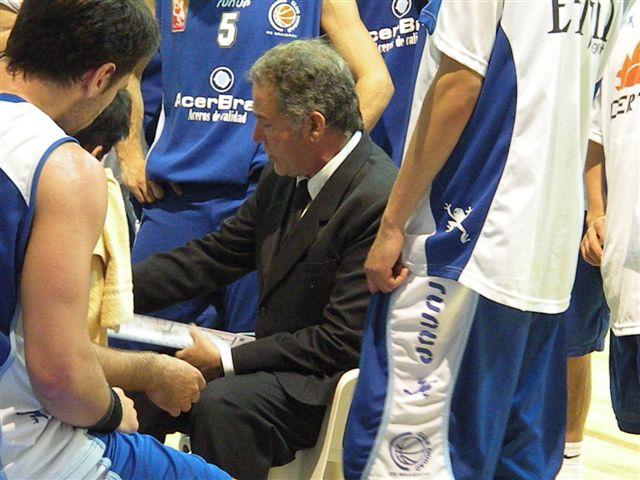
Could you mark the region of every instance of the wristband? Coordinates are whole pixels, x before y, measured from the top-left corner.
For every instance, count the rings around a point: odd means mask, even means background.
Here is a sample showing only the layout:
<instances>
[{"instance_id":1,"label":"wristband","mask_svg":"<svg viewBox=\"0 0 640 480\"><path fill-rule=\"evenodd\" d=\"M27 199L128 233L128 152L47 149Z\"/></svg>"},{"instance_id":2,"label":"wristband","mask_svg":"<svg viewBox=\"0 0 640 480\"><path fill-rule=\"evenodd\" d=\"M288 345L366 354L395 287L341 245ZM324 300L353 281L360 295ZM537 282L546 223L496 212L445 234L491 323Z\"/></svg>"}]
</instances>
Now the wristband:
<instances>
[{"instance_id":1,"label":"wristband","mask_svg":"<svg viewBox=\"0 0 640 480\"><path fill-rule=\"evenodd\" d=\"M109 408L104 416L97 422L93 425L87 428L92 431L103 433L110 433L115 431L120 425L122 420L123 414L122 406L120 398L114 390L110 387L111 399Z\"/></svg>"}]
</instances>

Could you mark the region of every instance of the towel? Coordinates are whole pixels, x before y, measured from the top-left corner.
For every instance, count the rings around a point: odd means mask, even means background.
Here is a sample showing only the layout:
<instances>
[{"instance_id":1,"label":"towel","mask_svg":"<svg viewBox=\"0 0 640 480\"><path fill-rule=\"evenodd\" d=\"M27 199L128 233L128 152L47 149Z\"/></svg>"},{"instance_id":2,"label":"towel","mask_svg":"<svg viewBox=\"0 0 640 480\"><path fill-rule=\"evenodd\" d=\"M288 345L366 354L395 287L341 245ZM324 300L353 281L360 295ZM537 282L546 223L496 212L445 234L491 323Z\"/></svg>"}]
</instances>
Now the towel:
<instances>
[{"instance_id":1,"label":"towel","mask_svg":"<svg viewBox=\"0 0 640 480\"><path fill-rule=\"evenodd\" d=\"M91 267L91 283L88 320L89 334L92 342L107 346L106 328L116 329L122 323L129 321L133 318L133 291L128 227L125 210L120 187L111 169L105 167L105 172L107 179L107 209L104 227L93 253Z\"/></svg>"}]
</instances>

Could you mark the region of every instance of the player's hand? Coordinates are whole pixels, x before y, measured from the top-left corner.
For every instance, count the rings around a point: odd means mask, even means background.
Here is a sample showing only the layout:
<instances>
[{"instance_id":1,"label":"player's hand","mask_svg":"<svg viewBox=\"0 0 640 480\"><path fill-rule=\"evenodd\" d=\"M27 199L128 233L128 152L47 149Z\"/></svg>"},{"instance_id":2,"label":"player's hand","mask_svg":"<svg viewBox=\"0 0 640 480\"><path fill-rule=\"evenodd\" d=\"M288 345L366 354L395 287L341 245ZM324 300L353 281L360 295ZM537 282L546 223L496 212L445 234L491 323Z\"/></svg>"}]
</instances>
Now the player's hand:
<instances>
[{"instance_id":1,"label":"player's hand","mask_svg":"<svg viewBox=\"0 0 640 480\"><path fill-rule=\"evenodd\" d=\"M367 256L364 267L367 279L367 285L370 292L373 293L379 292L388 293L396 289L406 281L409 272L407 268L400 263L400 258L402 249L404 242L404 233L401 229L386 228L382 225Z\"/></svg>"},{"instance_id":2,"label":"player's hand","mask_svg":"<svg viewBox=\"0 0 640 480\"><path fill-rule=\"evenodd\" d=\"M121 402L123 415L122 416L122 420L117 430L122 433L133 433L137 432L139 426L137 416L137 412L135 409L133 401L125 395L122 389L115 387L113 389L119 397Z\"/></svg>"},{"instance_id":3,"label":"player's hand","mask_svg":"<svg viewBox=\"0 0 640 480\"><path fill-rule=\"evenodd\" d=\"M222 376L222 365L219 350L213 343L200 333L194 325L191 325L189 331L193 341L192 345L176 353L176 357L184 360L200 370L207 382Z\"/></svg>"},{"instance_id":4,"label":"player's hand","mask_svg":"<svg viewBox=\"0 0 640 480\"><path fill-rule=\"evenodd\" d=\"M181 412L186 412L190 410L193 403L197 402L206 384L204 378L198 369L183 360L166 355L154 355L153 372L150 376L154 379L152 388L146 390L147 397L156 405L174 417L179 416Z\"/></svg>"},{"instance_id":5,"label":"player's hand","mask_svg":"<svg viewBox=\"0 0 640 480\"><path fill-rule=\"evenodd\" d=\"M605 237L605 216L602 215L588 221L586 232L582 240L580 248L583 259L592 266L599 266L601 262Z\"/></svg>"},{"instance_id":6,"label":"player's hand","mask_svg":"<svg viewBox=\"0 0 640 480\"><path fill-rule=\"evenodd\" d=\"M135 198L141 203L152 203L164 197L164 191L161 185L151 180L147 180L145 167L146 163L144 158L141 153L130 154L129 158L120 160L122 182Z\"/></svg>"}]
</instances>

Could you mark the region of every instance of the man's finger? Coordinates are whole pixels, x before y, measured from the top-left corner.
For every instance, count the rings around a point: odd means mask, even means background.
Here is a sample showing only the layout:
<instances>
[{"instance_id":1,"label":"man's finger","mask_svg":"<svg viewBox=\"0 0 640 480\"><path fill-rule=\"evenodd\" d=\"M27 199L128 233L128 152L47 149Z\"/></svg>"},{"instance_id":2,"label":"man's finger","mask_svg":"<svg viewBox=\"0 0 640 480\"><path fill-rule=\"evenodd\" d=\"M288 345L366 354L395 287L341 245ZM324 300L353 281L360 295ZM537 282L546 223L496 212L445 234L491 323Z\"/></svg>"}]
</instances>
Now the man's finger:
<instances>
[{"instance_id":1,"label":"man's finger","mask_svg":"<svg viewBox=\"0 0 640 480\"><path fill-rule=\"evenodd\" d=\"M377 287L377 286L370 275L367 275L366 280L368 289L371 294L376 293L380 290Z\"/></svg>"},{"instance_id":2,"label":"man's finger","mask_svg":"<svg viewBox=\"0 0 640 480\"><path fill-rule=\"evenodd\" d=\"M162 199L164 196L164 189L157 183L153 181L149 180L147 180L147 191L150 192L153 197L153 201Z\"/></svg>"},{"instance_id":3,"label":"man's finger","mask_svg":"<svg viewBox=\"0 0 640 480\"><path fill-rule=\"evenodd\" d=\"M200 394L199 392L203 390L206 386L206 382L204 378L200 372L198 370L198 381L197 379L198 385L198 390L197 395L199 399ZM197 400L198 399L194 400L197 401Z\"/></svg>"},{"instance_id":4,"label":"man's finger","mask_svg":"<svg viewBox=\"0 0 640 480\"><path fill-rule=\"evenodd\" d=\"M137 188L133 188L135 189L130 189L130 192L138 202L142 203L146 203L146 200L143 194L141 189Z\"/></svg>"}]
</instances>

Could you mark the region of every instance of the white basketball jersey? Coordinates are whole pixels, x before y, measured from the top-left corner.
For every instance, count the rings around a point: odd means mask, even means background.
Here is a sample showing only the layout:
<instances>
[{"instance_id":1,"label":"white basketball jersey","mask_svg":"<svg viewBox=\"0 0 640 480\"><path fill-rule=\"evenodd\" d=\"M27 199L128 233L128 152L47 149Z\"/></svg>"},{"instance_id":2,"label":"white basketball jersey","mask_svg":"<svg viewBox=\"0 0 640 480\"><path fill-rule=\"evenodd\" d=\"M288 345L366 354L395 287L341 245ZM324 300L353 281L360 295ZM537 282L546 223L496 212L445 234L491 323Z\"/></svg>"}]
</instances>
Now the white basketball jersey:
<instances>
[{"instance_id":1,"label":"white basketball jersey","mask_svg":"<svg viewBox=\"0 0 640 480\"><path fill-rule=\"evenodd\" d=\"M574 276L583 215L583 196L582 175L586 151L591 103L599 68L609 42L616 32L623 2L614 0L563 2L556 0L514 1L444 1L432 8L433 32L424 51L410 127L414 130L421 103L437 69L441 55L445 54L483 76L484 82L474 111L456 147L407 225L403 259L414 272L456 280L491 300L519 309L547 313L560 313L568 307Z\"/></svg>"},{"instance_id":2,"label":"white basketball jersey","mask_svg":"<svg viewBox=\"0 0 640 480\"><path fill-rule=\"evenodd\" d=\"M104 447L87 435L86 430L72 427L56 419L39 403L32 390L26 370L20 299L19 281L34 213L34 204L40 172L50 153L62 143L73 141L45 114L34 106L13 95L0 94L0 143L2 150L0 157L0 276L0 461L1 477L6 479L85 478L97 478L99 470L106 473L107 467L100 470Z\"/></svg>"},{"instance_id":3,"label":"white basketball jersey","mask_svg":"<svg viewBox=\"0 0 640 480\"><path fill-rule=\"evenodd\" d=\"M625 19L607 65L597 99L591 133L592 140L603 145L605 156L606 178L607 183L606 232L604 251L601 268L607 301L611 310L611 328L616 335L640 335L640 3L636 3Z\"/></svg>"}]
</instances>

